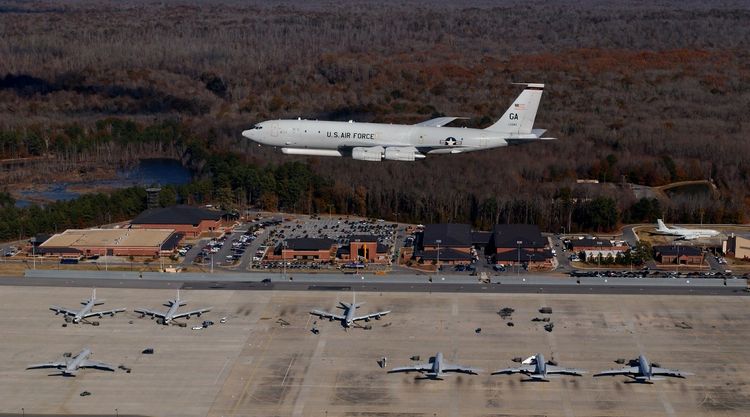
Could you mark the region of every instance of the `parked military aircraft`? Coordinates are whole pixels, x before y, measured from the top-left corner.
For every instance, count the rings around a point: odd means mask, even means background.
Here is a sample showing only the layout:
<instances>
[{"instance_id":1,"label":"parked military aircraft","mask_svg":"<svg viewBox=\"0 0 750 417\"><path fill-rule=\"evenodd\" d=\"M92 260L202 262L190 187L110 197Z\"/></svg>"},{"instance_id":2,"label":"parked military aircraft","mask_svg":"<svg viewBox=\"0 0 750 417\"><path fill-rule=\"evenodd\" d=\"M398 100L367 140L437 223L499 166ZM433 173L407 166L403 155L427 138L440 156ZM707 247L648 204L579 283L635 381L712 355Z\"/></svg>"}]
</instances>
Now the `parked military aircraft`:
<instances>
[{"instance_id":1,"label":"parked military aircraft","mask_svg":"<svg viewBox=\"0 0 750 417\"><path fill-rule=\"evenodd\" d=\"M450 372L477 375L481 370L479 369L446 363L441 352L439 352L433 357L431 357L427 363L419 364L414 366L400 367L389 370L388 373L397 373L401 372L405 373L414 372L418 372L431 379L441 380L443 375Z\"/></svg>"},{"instance_id":2,"label":"parked military aircraft","mask_svg":"<svg viewBox=\"0 0 750 417\"><path fill-rule=\"evenodd\" d=\"M96 289L92 289L92 294L89 299L82 301L83 308L80 310L74 310L52 305L49 310L55 311L56 315L63 314L65 315L67 321L71 321L74 323L78 323L89 317L97 316L101 318L105 315L109 315L113 316L117 313L127 311L123 308L101 311L92 311L94 306L103 304L105 300L96 298Z\"/></svg>"},{"instance_id":3,"label":"parked military aircraft","mask_svg":"<svg viewBox=\"0 0 750 417\"><path fill-rule=\"evenodd\" d=\"M208 312L213 308L211 307L198 309L180 313L176 313L179 307L186 305L187 301L180 299L180 292L178 288L176 297L167 301L164 306L169 307L166 312L160 312L143 308L133 310L141 315L141 317L148 315L153 319L156 318L159 324L169 325L176 319L184 317L188 319L193 315L200 317L203 313Z\"/></svg>"},{"instance_id":4,"label":"parked military aircraft","mask_svg":"<svg viewBox=\"0 0 750 417\"><path fill-rule=\"evenodd\" d=\"M521 373L527 375L531 380L544 381L548 381L548 375L562 374L569 375L581 376L585 371L577 369L559 367L555 365L548 364L542 354L537 354L521 362L523 366L516 368L508 368L499 370L492 373L492 375Z\"/></svg>"},{"instance_id":5,"label":"parked military aircraft","mask_svg":"<svg viewBox=\"0 0 750 417\"><path fill-rule=\"evenodd\" d=\"M321 156L347 156L357 160L374 161L388 160L411 161L424 158L428 154L456 154L552 139L542 136L546 130L532 128L545 84L524 83L525 89L497 122L484 129L443 127L447 124L463 117L440 117L411 125L323 121L298 119L294 120L274 120L261 122L242 132L243 136L259 144L280 147L283 154Z\"/></svg>"},{"instance_id":6,"label":"parked military aircraft","mask_svg":"<svg viewBox=\"0 0 750 417\"><path fill-rule=\"evenodd\" d=\"M683 240L691 240L700 238L717 236L720 232L710 229L691 229L674 226L671 228L667 227L661 219L657 219L657 228L651 233L660 235L675 236Z\"/></svg>"},{"instance_id":7,"label":"parked military aircraft","mask_svg":"<svg viewBox=\"0 0 750 417\"><path fill-rule=\"evenodd\" d=\"M629 361L629 366L621 369L615 369L601 372L593 375L594 377L605 376L624 375L638 382L651 383L650 381L663 380L662 376L682 378L689 375L693 375L692 373L657 367L650 364L644 355L639 355L639 358Z\"/></svg>"},{"instance_id":8,"label":"parked military aircraft","mask_svg":"<svg viewBox=\"0 0 750 417\"><path fill-rule=\"evenodd\" d=\"M368 321L373 318L375 319L379 319L383 316L389 314L391 310L367 314L362 316L355 316L357 308L365 304L364 302L356 303L356 298L353 294L353 301L351 304L340 302L337 308L344 309L344 314L342 315L320 310L314 310L309 313L324 318L328 318L332 321L337 320L341 321L343 326L346 328L352 327L356 322L361 320Z\"/></svg>"},{"instance_id":9,"label":"parked military aircraft","mask_svg":"<svg viewBox=\"0 0 750 417\"><path fill-rule=\"evenodd\" d=\"M115 371L115 367L106 363L88 360L88 358L92 355L92 351L88 348L85 348L74 356L64 357L62 361L44 363L31 365L25 369L55 368L60 370L63 376L75 376L78 370L84 368L92 368L114 372Z\"/></svg>"}]
</instances>

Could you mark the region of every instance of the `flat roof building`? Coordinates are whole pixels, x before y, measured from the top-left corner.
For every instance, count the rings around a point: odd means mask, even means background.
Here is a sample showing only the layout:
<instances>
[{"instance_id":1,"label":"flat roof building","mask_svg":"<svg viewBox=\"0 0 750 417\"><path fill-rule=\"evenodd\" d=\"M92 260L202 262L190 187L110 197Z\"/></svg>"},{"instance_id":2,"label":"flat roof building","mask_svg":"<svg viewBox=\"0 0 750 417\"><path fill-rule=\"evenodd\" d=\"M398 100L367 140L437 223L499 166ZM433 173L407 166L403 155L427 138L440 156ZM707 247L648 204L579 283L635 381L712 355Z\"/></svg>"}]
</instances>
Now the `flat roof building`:
<instances>
[{"instance_id":1,"label":"flat roof building","mask_svg":"<svg viewBox=\"0 0 750 417\"><path fill-rule=\"evenodd\" d=\"M543 236L538 226L527 224L499 224L494 227L490 246L494 263L511 264L520 262L538 268L551 268L553 256L548 247L549 240Z\"/></svg>"},{"instance_id":2,"label":"flat roof building","mask_svg":"<svg viewBox=\"0 0 750 417\"><path fill-rule=\"evenodd\" d=\"M348 245L343 245L339 248L337 256L342 260L347 261L357 261L361 260L372 263L384 263L388 262L388 246L382 244L378 242L378 237L374 235L350 235Z\"/></svg>"},{"instance_id":3,"label":"flat roof building","mask_svg":"<svg viewBox=\"0 0 750 417\"><path fill-rule=\"evenodd\" d=\"M678 264L699 265L703 263L704 255L701 248L692 246L670 245L666 246L654 246L653 248L656 260L662 264Z\"/></svg>"},{"instance_id":4,"label":"flat roof building","mask_svg":"<svg viewBox=\"0 0 750 417\"><path fill-rule=\"evenodd\" d=\"M171 254L183 236L172 229L70 229L62 233L53 235L38 247L37 252L45 255L68 256L90 256L94 255L107 256L157 256Z\"/></svg>"},{"instance_id":5,"label":"flat roof building","mask_svg":"<svg viewBox=\"0 0 750 417\"><path fill-rule=\"evenodd\" d=\"M733 257L737 259L750 259L750 239L746 236L740 236L733 234L723 243L723 252L728 256Z\"/></svg>"},{"instance_id":6,"label":"flat roof building","mask_svg":"<svg viewBox=\"0 0 750 417\"><path fill-rule=\"evenodd\" d=\"M337 241L325 238L292 238L279 243L276 247L272 256L267 257L270 260L296 260L326 262L334 261L337 249Z\"/></svg>"}]
</instances>

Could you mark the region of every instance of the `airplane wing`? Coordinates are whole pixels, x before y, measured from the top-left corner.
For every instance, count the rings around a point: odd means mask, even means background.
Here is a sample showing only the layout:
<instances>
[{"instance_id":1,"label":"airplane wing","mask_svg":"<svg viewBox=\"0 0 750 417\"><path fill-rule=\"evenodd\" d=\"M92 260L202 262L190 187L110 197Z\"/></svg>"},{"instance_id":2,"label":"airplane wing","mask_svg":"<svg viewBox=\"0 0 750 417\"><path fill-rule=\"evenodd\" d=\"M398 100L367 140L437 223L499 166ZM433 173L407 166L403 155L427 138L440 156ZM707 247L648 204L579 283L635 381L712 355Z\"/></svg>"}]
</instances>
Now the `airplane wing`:
<instances>
[{"instance_id":1,"label":"airplane wing","mask_svg":"<svg viewBox=\"0 0 750 417\"><path fill-rule=\"evenodd\" d=\"M685 376L694 375L689 372L683 372L678 370L674 370L665 368L655 367L652 366L651 371L653 376L654 375L669 376L681 378Z\"/></svg>"},{"instance_id":2,"label":"airplane wing","mask_svg":"<svg viewBox=\"0 0 750 417\"><path fill-rule=\"evenodd\" d=\"M556 366L551 365L547 365L546 370L547 374L556 374L575 375L579 376L587 372L586 371L572 368L564 368Z\"/></svg>"},{"instance_id":3,"label":"airplane wing","mask_svg":"<svg viewBox=\"0 0 750 417\"><path fill-rule=\"evenodd\" d=\"M442 369L443 372L450 372L465 373L475 375L482 371L479 369L468 367L464 367L460 365L446 364Z\"/></svg>"},{"instance_id":4,"label":"airplane wing","mask_svg":"<svg viewBox=\"0 0 750 417\"><path fill-rule=\"evenodd\" d=\"M392 373L405 372L405 373L412 372L424 372L432 370L432 363L424 363L413 366L402 367L394 368L388 371L388 373Z\"/></svg>"},{"instance_id":5,"label":"airplane wing","mask_svg":"<svg viewBox=\"0 0 750 417\"><path fill-rule=\"evenodd\" d=\"M93 368L97 369L110 371L114 372L115 371L115 367L111 365L101 362L94 361L88 360L84 360L79 366L79 368Z\"/></svg>"},{"instance_id":6,"label":"airplane wing","mask_svg":"<svg viewBox=\"0 0 750 417\"><path fill-rule=\"evenodd\" d=\"M524 366L517 368L508 368L502 369L494 372L493 371L491 375L505 374L524 373L533 373L535 370L535 365L527 365L529 366Z\"/></svg>"},{"instance_id":7,"label":"airplane wing","mask_svg":"<svg viewBox=\"0 0 750 417\"><path fill-rule=\"evenodd\" d=\"M595 377L601 376L622 375L636 375L640 372L638 367L626 367L621 369L614 369L601 372L593 375Z\"/></svg>"},{"instance_id":8,"label":"airplane wing","mask_svg":"<svg viewBox=\"0 0 750 417\"><path fill-rule=\"evenodd\" d=\"M49 362L47 363L43 363L31 365L26 368L27 369L31 369L50 368L56 368L65 367L67 364L64 362Z\"/></svg>"},{"instance_id":9,"label":"airplane wing","mask_svg":"<svg viewBox=\"0 0 750 417\"><path fill-rule=\"evenodd\" d=\"M52 306L51 305L50 310L54 311L59 314L61 313L67 315L73 316L77 314L77 311L75 311L62 307L56 306Z\"/></svg>"},{"instance_id":10,"label":"airplane wing","mask_svg":"<svg viewBox=\"0 0 750 417\"><path fill-rule=\"evenodd\" d=\"M415 126L432 127L441 127L455 120L460 119L468 119L468 117L440 117L421 122L415 124Z\"/></svg>"},{"instance_id":11,"label":"airplane wing","mask_svg":"<svg viewBox=\"0 0 750 417\"><path fill-rule=\"evenodd\" d=\"M126 310L123 308L119 308L117 309L108 310L93 312L88 313L82 317L86 318L101 315L113 315L116 313L123 312Z\"/></svg>"},{"instance_id":12,"label":"airplane wing","mask_svg":"<svg viewBox=\"0 0 750 417\"><path fill-rule=\"evenodd\" d=\"M160 312L147 309L135 309L134 312L139 313L143 315L147 315L155 317L163 318L165 317L165 313Z\"/></svg>"},{"instance_id":13,"label":"airplane wing","mask_svg":"<svg viewBox=\"0 0 750 417\"><path fill-rule=\"evenodd\" d=\"M213 308L212 307L210 307L206 308L198 309L181 313L173 315L172 318L175 319L183 317L188 317L192 315L196 315L208 312Z\"/></svg>"},{"instance_id":14,"label":"airplane wing","mask_svg":"<svg viewBox=\"0 0 750 417\"><path fill-rule=\"evenodd\" d=\"M310 312L310 314L318 316L322 318L330 318L338 320L343 320L346 318L343 316L332 313L319 310L314 310Z\"/></svg>"},{"instance_id":15,"label":"airplane wing","mask_svg":"<svg viewBox=\"0 0 750 417\"><path fill-rule=\"evenodd\" d=\"M372 318L379 318L391 312L390 310L386 311L383 311L369 314L362 316L354 317L353 320L355 321L364 320Z\"/></svg>"}]
</instances>

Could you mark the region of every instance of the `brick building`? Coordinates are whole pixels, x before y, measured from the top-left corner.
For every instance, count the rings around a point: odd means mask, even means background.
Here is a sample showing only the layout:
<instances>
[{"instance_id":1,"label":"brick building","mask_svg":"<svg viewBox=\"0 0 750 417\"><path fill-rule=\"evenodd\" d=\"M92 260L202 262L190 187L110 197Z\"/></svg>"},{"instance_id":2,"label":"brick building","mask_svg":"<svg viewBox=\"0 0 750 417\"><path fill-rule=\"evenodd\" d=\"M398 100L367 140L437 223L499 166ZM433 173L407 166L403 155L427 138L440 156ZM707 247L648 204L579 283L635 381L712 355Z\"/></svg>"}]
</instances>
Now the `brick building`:
<instances>
[{"instance_id":1,"label":"brick building","mask_svg":"<svg viewBox=\"0 0 750 417\"><path fill-rule=\"evenodd\" d=\"M171 229L70 229L62 233L53 235L36 248L36 252L48 256L73 257L100 255L98 256L165 256L171 254L183 236Z\"/></svg>"},{"instance_id":2,"label":"brick building","mask_svg":"<svg viewBox=\"0 0 750 417\"><path fill-rule=\"evenodd\" d=\"M223 230L222 220L227 214L221 211L184 205L177 205L169 207L148 209L131 221L131 228L138 229L172 229L190 238L198 237L205 233L219 231Z\"/></svg>"},{"instance_id":3,"label":"brick building","mask_svg":"<svg viewBox=\"0 0 750 417\"><path fill-rule=\"evenodd\" d=\"M670 245L668 246L654 246L654 257L656 261L662 264L678 264L678 258L679 260L679 264L690 265L702 265L704 258L704 254L701 248L692 246Z\"/></svg>"}]
</instances>

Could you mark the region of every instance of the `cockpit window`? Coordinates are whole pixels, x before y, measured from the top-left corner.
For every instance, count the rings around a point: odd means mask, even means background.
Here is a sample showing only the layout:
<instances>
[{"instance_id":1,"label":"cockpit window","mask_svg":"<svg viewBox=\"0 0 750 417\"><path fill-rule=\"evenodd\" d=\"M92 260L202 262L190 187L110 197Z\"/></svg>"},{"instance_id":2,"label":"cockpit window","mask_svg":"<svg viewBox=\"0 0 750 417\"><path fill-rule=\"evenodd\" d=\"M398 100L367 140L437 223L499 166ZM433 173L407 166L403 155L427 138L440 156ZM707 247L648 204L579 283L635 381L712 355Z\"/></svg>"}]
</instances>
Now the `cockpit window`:
<instances>
[{"instance_id":1,"label":"cockpit window","mask_svg":"<svg viewBox=\"0 0 750 417\"><path fill-rule=\"evenodd\" d=\"M262 129L262 126L258 125L254 125L253 128L254 129L258 129L256 130Z\"/></svg>"}]
</instances>

